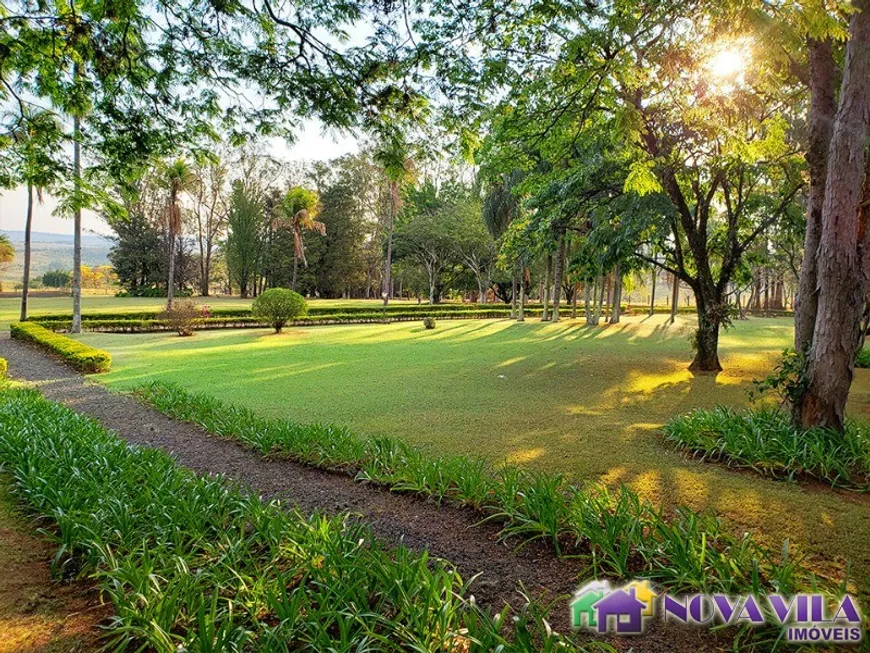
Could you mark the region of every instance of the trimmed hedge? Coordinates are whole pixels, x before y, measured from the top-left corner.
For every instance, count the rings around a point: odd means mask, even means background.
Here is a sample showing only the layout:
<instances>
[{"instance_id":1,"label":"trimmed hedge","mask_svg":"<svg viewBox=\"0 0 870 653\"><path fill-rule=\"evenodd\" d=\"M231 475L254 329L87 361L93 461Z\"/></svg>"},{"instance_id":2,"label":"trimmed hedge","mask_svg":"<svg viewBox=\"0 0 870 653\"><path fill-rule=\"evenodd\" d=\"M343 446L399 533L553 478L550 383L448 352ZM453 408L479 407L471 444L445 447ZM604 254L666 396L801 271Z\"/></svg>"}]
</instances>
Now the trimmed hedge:
<instances>
[{"instance_id":1,"label":"trimmed hedge","mask_svg":"<svg viewBox=\"0 0 870 653\"><path fill-rule=\"evenodd\" d=\"M111 357L109 353L86 345L63 335L55 333L38 324L37 323L14 323L10 325L11 337L32 342L58 355L73 367L85 373L97 373L109 371L111 364Z\"/></svg>"},{"instance_id":2,"label":"trimmed hedge","mask_svg":"<svg viewBox=\"0 0 870 653\"><path fill-rule=\"evenodd\" d=\"M510 316L510 308L488 309L472 309L464 311L451 310L445 311L395 311L385 315L378 311L363 313L338 313L327 315L310 315L289 321L286 326L309 326L374 323L412 321L427 317L446 319L472 319L505 318ZM111 333L140 333L157 332L170 330L167 321L156 319L89 319L85 318L82 323L83 330ZM251 317L212 317L199 319L194 328L199 330L229 328L262 328L268 325L266 321ZM71 320L52 320L34 317L34 323L52 331L67 331L71 326ZM526 317L540 317L542 309L526 308Z\"/></svg>"},{"instance_id":3,"label":"trimmed hedge","mask_svg":"<svg viewBox=\"0 0 870 653\"><path fill-rule=\"evenodd\" d=\"M311 317L318 316L382 315L386 312L391 315L399 313L419 315L433 311L441 313L448 312L487 311L492 310L509 312L510 308L509 304L467 304L418 304L392 304L385 308L373 304L369 306L313 306L308 308L307 315ZM103 312L83 315L83 321L126 320L157 320L162 311L126 311L124 312ZM254 315L251 308L214 308L209 310L210 318L250 318ZM46 322L70 322L73 316L67 312L32 316L27 320L41 323ZM542 304L526 304L526 310L542 309Z\"/></svg>"}]
</instances>

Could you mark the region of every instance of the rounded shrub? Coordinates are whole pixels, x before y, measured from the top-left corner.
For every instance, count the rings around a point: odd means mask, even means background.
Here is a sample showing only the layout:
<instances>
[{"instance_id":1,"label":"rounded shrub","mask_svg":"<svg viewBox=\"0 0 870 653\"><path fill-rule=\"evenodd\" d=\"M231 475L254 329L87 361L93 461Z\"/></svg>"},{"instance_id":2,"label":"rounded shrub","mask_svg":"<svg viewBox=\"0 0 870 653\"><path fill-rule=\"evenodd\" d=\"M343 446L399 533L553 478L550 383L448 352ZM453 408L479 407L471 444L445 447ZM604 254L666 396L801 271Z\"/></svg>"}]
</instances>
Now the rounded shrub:
<instances>
[{"instance_id":1,"label":"rounded shrub","mask_svg":"<svg viewBox=\"0 0 870 653\"><path fill-rule=\"evenodd\" d=\"M423 324L426 329L434 329L436 326L436 318L429 316L431 317L423 317Z\"/></svg>"},{"instance_id":2,"label":"rounded shrub","mask_svg":"<svg viewBox=\"0 0 870 653\"><path fill-rule=\"evenodd\" d=\"M280 333L283 327L288 321L304 316L307 312L307 303L301 295L291 290L283 288L274 288L265 291L254 300L252 309L254 317L265 320L275 328L276 333Z\"/></svg>"}]
</instances>

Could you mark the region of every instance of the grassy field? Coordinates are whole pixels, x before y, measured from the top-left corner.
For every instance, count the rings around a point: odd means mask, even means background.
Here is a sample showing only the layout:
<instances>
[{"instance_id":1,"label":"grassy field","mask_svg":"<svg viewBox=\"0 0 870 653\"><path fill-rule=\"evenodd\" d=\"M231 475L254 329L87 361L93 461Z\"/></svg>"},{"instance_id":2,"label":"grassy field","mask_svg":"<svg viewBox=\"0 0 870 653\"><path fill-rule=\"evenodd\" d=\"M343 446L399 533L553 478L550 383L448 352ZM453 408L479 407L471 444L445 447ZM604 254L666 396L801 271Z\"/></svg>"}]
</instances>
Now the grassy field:
<instances>
[{"instance_id":1,"label":"grassy field","mask_svg":"<svg viewBox=\"0 0 870 653\"><path fill-rule=\"evenodd\" d=\"M160 310L165 306L165 299L153 298L117 298L111 295L91 294L84 294L82 300L83 314L97 314L111 312L140 312ZM72 297L41 297L36 293L29 298L29 316L36 317L40 315L72 312ZM9 323L18 320L20 313L20 299L15 297L2 297L0 301L0 329L8 329ZM196 297L197 303L215 308L249 308L253 300L234 297ZM363 300L343 300L315 299L309 301L309 306L370 306L377 307L382 305L381 299Z\"/></svg>"},{"instance_id":2,"label":"grassy field","mask_svg":"<svg viewBox=\"0 0 870 653\"><path fill-rule=\"evenodd\" d=\"M791 324L789 319L755 319L739 324L721 338L724 372L716 377L688 373L690 318L666 327L664 315L646 319L631 318L621 325L587 331L579 322L517 324L506 320L442 322L429 332L416 323L290 329L279 336L260 330L202 332L187 340L163 334L136 335L84 334L82 340L113 353L113 372L98 378L118 390L156 379L176 382L191 390L204 391L226 401L244 404L266 415L347 425L362 433L394 435L437 450L482 455L495 463L507 462L564 473L573 478L628 484L655 502L713 509L730 520L737 531L750 530L769 546L779 547L786 537L817 569L842 569L847 558L864 588L870 584L870 512L864 498L788 484L685 459L664 442L659 427L671 416L697 406L744 405L751 380L767 373L778 352L791 342ZM856 417L870 417L870 375L859 369L849 411Z\"/></svg>"}]
</instances>

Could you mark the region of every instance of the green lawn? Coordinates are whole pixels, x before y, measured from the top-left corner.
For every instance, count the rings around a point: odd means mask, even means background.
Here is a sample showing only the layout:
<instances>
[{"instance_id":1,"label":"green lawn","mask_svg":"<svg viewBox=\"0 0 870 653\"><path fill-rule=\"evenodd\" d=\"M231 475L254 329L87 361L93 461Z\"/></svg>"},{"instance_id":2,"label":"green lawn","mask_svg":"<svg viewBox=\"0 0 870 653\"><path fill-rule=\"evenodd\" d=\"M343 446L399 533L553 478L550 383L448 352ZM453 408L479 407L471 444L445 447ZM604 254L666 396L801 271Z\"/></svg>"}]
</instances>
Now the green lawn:
<instances>
[{"instance_id":1,"label":"green lawn","mask_svg":"<svg viewBox=\"0 0 870 653\"><path fill-rule=\"evenodd\" d=\"M791 320L755 318L722 335L723 374L695 377L687 371L692 318L680 318L675 326L665 326L665 315L646 319L631 318L621 325L587 331L578 320L545 325L534 319L521 325L506 320L440 321L436 330L426 331L417 323L296 328L276 336L264 330L209 331L184 340L167 334L131 335L84 334L82 340L113 353L113 372L98 379L119 390L154 379L178 382L188 389L206 392L226 401L248 405L265 415L349 425L361 433L393 435L443 451L483 455L494 462L505 461L613 484L625 482L657 502L713 509L730 520L736 531L751 530L761 540L778 548L786 536L808 555L814 567L841 569L846 558L864 587L870 584L870 511L864 498L799 487L684 459L663 441L659 428L670 416L698 406L744 405L751 380L766 374L777 354L791 342ZM860 369L850 408L855 415L870 415L870 375Z\"/></svg>"}]
</instances>

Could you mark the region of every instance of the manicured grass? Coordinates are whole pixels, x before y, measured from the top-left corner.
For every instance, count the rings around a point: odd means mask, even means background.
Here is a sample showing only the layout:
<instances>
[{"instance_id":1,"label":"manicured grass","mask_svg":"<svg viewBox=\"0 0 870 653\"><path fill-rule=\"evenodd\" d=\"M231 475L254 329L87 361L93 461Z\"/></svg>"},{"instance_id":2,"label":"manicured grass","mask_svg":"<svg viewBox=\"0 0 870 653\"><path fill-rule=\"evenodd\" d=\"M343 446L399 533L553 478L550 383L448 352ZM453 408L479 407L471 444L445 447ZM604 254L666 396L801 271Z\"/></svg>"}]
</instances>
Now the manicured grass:
<instances>
[{"instance_id":1,"label":"manicured grass","mask_svg":"<svg viewBox=\"0 0 870 653\"><path fill-rule=\"evenodd\" d=\"M737 535L747 529L764 544L777 550L787 537L795 554L805 553L809 564L836 577L848 561L861 589L870 588L870 511L864 499L805 489L685 458L663 439L660 428L674 415L719 404L744 407L752 379L763 376L792 337L790 319L757 318L741 323L721 337L724 374L693 377L686 369L691 357L687 340L694 320L680 317L675 326L665 326L666 315L628 319L621 325L587 331L580 322L514 324L506 320L442 322L431 332L417 323L292 329L276 336L265 330L203 332L187 340L165 334L127 335L84 334L80 339L113 354L113 372L98 379L116 388L130 388L152 380L170 381L252 409L268 417L287 417L300 422L329 422L349 427L364 435L391 435L433 448L437 452L481 455L493 463L505 462L566 474L570 479L600 481L611 486L624 482L657 505L712 509L727 520ZM870 376L859 370L850 410L854 417L870 416Z\"/></svg>"},{"instance_id":2,"label":"manicured grass","mask_svg":"<svg viewBox=\"0 0 870 653\"><path fill-rule=\"evenodd\" d=\"M215 435L237 439L266 455L282 455L320 468L340 468L353 472L358 480L378 483L398 492L413 493L440 501L446 499L474 508L502 525L501 537L518 539L524 545L539 538L549 542L559 555L565 553L582 559L596 577L603 575L629 580L639 577L654 579L658 584L678 592L762 593L765 589L790 594L798 588L818 585L818 578L799 573L787 550L774 553L757 546L750 537L735 538L725 531L719 519L680 508L673 515L657 509L624 485L613 491L597 485L579 486L567 483L563 475L504 466L493 473L480 458L427 454L397 438L362 438L346 429L263 418L246 408L224 404L207 395L187 392L177 386L154 382L137 390L141 398L170 416L196 423Z\"/></svg>"}]
</instances>

